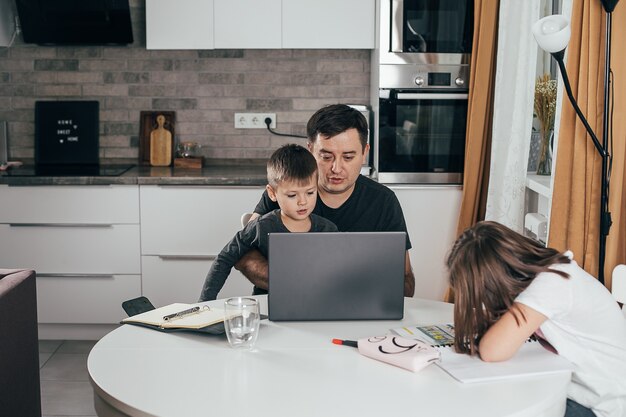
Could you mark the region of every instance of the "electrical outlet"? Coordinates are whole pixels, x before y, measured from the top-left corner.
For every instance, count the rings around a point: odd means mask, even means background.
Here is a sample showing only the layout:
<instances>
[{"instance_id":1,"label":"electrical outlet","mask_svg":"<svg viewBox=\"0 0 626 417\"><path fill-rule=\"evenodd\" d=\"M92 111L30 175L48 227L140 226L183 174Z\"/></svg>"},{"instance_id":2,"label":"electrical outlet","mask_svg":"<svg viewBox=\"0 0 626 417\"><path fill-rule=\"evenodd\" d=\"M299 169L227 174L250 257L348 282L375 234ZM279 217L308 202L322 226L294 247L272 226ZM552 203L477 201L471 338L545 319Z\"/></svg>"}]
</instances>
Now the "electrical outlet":
<instances>
[{"instance_id":1,"label":"electrical outlet","mask_svg":"<svg viewBox=\"0 0 626 417\"><path fill-rule=\"evenodd\" d=\"M234 120L234 127L237 129L266 129L265 119L270 117L271 121L270 127L275 129L276 125L276 113L235 113Z\"/></svg>"}]
</instances>

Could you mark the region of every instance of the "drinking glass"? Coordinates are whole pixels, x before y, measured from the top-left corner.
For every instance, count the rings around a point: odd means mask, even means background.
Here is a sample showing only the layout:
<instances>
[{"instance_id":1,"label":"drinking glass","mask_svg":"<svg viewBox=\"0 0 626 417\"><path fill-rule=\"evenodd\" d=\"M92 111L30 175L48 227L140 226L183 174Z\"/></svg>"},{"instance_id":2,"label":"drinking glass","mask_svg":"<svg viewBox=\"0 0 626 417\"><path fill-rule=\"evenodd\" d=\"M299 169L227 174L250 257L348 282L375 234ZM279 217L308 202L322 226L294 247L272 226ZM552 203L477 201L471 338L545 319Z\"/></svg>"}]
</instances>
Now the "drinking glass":
<instances>
[{"instance_id":1,"label":"drinking glass","mask_svg":"<svg viewBox=\"0 0 626 417\"><path fill-rule=\"evenodd\" d=\"M227 337L231 347L239 349L248 350L253 348L258 335L260 320L259 304L256 299L244 297L236 297L225 300L224 305L225 319L224 323Z\"/></svg>"}]
</instances>

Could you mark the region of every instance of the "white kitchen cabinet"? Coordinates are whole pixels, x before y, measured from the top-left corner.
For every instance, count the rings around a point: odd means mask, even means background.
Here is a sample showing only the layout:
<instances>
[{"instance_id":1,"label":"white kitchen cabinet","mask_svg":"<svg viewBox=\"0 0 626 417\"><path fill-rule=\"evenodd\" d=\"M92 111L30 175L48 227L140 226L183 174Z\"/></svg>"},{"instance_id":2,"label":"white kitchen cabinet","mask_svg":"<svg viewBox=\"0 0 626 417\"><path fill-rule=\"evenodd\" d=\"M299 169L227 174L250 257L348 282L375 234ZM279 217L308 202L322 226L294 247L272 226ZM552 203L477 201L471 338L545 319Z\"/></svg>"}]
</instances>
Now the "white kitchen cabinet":
<instances>
[{"instance_id":1,"label":"white kitchen cabinet","mask_svg":"<svg viewBox=\"0 0 626 417\"><path fill-rule=\"evenodd\" d=\"M462 194L461 188L457 186L405 186L393 185L389 187L396 193L402 207L412 244L412 248L409 253L416 282L415 289L415 297L437 300L442 300L448 286L445 259L455 239Z\"/></svg>"},{"instance_id":2,"label":"white kitchen cabinet","mask_svg":"<svg viewBox=\"0 0 626 417\"><path fill-rule=\"evenodd\" d=\"M319 49L373 49L375 45L375 0L282 0L283 15L282 28L282 48Z\"/></svg>"},{"instance_id":3,"label":"white kitchen cabinet","mask_svg":"<svg viewBox=\"0 0 626 417\"><path fill-rule=\"evenodd\" d=\"M375 0L266 0L262 2L255 0L186 0L179 2L168 0L146 0L146 37L147 49L278 49L282 48L305 49L373 49L375 45Z\"/></svg>"},{"instance_id":4,"label":"white kitchen cabinet","mask_svg":"<svg viewBox=\"0 0 626 417\"><path fill-rule=\"evenodd\" d=\"M141 292L141 275L75 275L49 274L43 275L37 274L38 314L40 323L89 324L116 324L126 316L120 305L123 301L138 297Z\"/></svg>"},{"instance_id":5,"label":"white kitchen cabinet","mask_svg":"<svg viewBox=\"0 0 626 417\"><path fill-rule=\"evenodd\" d=\"M139 243L139 224L114 224L98 225L75 223L56 224L40 220L30 223L18 223L0 224L0 245L2 264L12 267L26 267L34 269L39 273L60 273L77 274L86 273L109 274L140 274Z\"/></svg>"},{"instance_id":6,"label":"white kitchen cabinet","mask_svg":"<svg viewBox=\"0 0 626 417\"><path fill-rule=\"evenodd\" d=\"M249 49L281 49L281 0L214 0L214 9L215 17L214 26L215 30L214 47L220 49L244 48Z\"/></svg>"},{"instance_id":7,"label":"white kitchen cabinet","mask_svg":"<svg viewBox=\"0 0 626 417\"><path fill-rule=\"evenodd\" d=\"M134 185L108 185L100 186L96 185L76 186L16 186L0 185L0 223L18 223L41 222L60 224L139 224L138 197L138 187Z\"/></svg>"},{"instance_id":8,"label":"white kitchen cabinet","mask_svg":"<svg viewBox=\"0 0 626 417\"><path fill-rule=\"evenodd\" d=\"M143 293L152 301L155 306L161 306L176 302L192 303L198 301L205 278L211 266L214 257L210 256L191 257L179 256L142 256L143 284ZM239 272L233 269L218 297L225 298L236 296L246 296L252 294L252 284Z\"/></svg>"},{"instance_id":9,"label":"white kitchen cabinet","mask_svg":"<svg viewBox=\"0 0 626 417\"><path fill-rule=\"evenodd\" d=\"M142 272L143 295L147 297L157 306L178 302L190 303L197 301L212 261L226 244L241 227L240 219L243 212L252 212L263 191L263 187L151 186L140 186L141 220ZM220 298L236 295L249 295L252 291L252 285L240 273L233 269L223 289L219 294Z\"/></svg>"},{"instance_id":10,"label":"white kitchen cabinet","mask_svg":"<svg viewBox=\"0 0 626 417\"><path fill-rule=\"evenodd\" d=\"M181 1L163 0L146 0L146 49L164 49L175 50L190 49L194 50L201 49L214 49L214 0L185 0Z\"/></svg>"},{"instance_id":11,"label":"white kitchen cabinet","mask_svg":"<svg viewBox=\"0 0 626 417\"><path fill-rule=\"evenodd\" d=\"M38 318L40 323L55 324L114 324L124 317L120 302L140 295L141 287L139 208L139 194L137 185L85 186L16 186L0 185L0 253L0 268L32 268L37 272Z\"/></svg>"}]
</instances>

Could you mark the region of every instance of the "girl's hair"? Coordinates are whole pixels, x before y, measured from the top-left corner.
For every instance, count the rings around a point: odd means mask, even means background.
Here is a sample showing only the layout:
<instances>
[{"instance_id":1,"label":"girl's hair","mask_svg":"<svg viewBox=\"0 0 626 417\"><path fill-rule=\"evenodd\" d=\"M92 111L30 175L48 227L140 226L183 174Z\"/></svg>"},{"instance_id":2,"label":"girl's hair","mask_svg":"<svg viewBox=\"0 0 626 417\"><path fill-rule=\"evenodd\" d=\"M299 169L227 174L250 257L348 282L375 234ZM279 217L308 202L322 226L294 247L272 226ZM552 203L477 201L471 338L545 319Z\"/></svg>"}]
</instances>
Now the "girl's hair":
<instances>
[{"instance_id":1,"label":"girl's hair","mask_svg":"<svg viewBox=\"0 0 626 417\"><path fill-rule=\"evenodd\" d=\"M286 144L277 149L271 156L267 163L267 175L268 183L274 188L284 181L293 181L299 184L306 184L317 171L317 163L315 159L308 149L296 144Z\"/></svg>"},{"instance_id":2,"label":"girl's hair","mask_svg":"<svg viewBox=\"0 0 626 417\"><path fill-rule=\"evenodd\" d=\"M455 348L458 353L477 354L480 339L492 324L513 306L515 298L526 288L540 272L551 271L567 279L568 275L562 271L550 269L552 264L567 264L571 259L554 249L545 247L537 241L523 236L496 222L483 221L465 230L452 247L446 262L449 273L449 280L455 296L454 316L455 336ZM520 310L512 311L519 325L519 315L526 320Z\"/></svg>"}]
</instances>

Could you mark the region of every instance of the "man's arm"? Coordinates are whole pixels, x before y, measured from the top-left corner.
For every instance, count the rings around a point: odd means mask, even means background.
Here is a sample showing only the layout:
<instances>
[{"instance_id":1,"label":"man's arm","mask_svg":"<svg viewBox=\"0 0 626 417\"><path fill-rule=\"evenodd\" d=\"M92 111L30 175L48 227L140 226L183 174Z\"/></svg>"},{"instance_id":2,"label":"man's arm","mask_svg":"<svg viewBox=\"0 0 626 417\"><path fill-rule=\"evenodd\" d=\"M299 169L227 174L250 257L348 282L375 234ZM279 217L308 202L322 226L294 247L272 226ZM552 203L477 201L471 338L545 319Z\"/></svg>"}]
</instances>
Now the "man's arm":
<instances>
[{"instance_id":1,"label":"man's arm","mask_svg":"<svg viewBox=\"0 0 626 417\"><path fill-rule=\"evenodd\" d=\"M404 292L404 297L413 297L415 290L415 278L412 269L408 250L406 251L405 266Z\"/></svg>"},{"instance_id":2,"label":"man's arm","mask_svg":"<svg viewBox=\"0 0 626 417\"><path fill-rule=\"evenodd\" d=\"M267 259L257 250L250 250L234 265L236 269L242 273L252 284L259 288L266 290L268 289L269 273Z\"/></svg>"}]
</instances>

